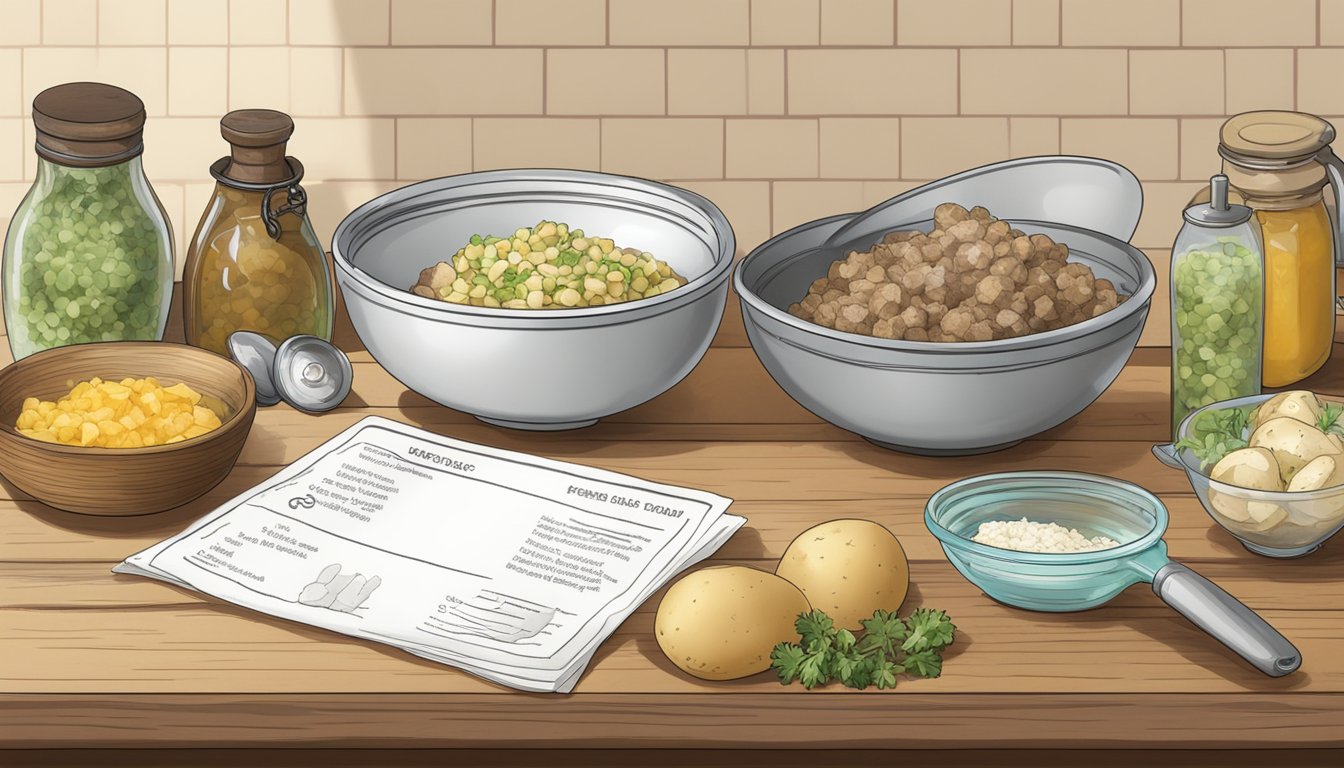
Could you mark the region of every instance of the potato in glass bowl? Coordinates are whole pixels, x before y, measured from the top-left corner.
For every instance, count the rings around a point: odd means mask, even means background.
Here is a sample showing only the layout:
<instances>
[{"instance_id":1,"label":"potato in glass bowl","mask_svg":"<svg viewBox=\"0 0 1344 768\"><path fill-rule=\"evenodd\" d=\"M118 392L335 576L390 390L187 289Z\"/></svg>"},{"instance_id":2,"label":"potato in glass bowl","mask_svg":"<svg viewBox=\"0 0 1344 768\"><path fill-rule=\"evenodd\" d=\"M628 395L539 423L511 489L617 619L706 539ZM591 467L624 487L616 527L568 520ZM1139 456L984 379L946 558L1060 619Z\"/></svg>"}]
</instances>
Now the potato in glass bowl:
<instances>
[{"instance_id":1,"label":"potato in glass bowl","mask_svg":"<svg viewBox=\"0 0 1344 768\"><path fill-rule=\"evenodd\" d=\"M1190 413L1178 427L1176 443L1153 447L1155 456L1170 467L1184 470L1206 513L1254 553L1274 557L1297 557L1311 553L1344 526L1344 422L1340 421L1344 406L1300 390L1273 394L1264 394L1211 403Z\"/></svg>"}]
</instances>

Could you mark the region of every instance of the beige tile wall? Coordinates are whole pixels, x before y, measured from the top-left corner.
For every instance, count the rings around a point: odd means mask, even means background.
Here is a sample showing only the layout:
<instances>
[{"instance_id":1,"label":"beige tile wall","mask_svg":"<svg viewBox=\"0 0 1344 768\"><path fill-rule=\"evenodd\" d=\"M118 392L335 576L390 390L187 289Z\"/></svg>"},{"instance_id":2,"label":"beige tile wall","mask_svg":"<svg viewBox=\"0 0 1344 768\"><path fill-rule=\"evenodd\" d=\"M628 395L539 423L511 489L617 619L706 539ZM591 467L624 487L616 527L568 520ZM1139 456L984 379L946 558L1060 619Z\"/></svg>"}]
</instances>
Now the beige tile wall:
<instances>
[{"instance_id":1,"label":"beige tile wall","mask_svg":"<svg viewBox=\"0 0 1344 768\"><path fill-rule=\"evenodd\" d=\"M811 218L865 207L934 177L1009 157L1058 152L1098 155L1125 163L1145 182L1145 211L1135 239L1163 273L1184 202L1217 167L1216 132L1225 115L1253 108L1292 108L1344 116L1344 0L566 0L0 0L0 113L0 212L15 207L34 171L29 105L41 88L73 79L98 79L134 89L148 105L146 165L182 242L211 190L206 167L226 150L215 123L230 108L266 106L290 111L298 123L291 151L306 162L314 222L325 239L344 213L370 196L420 178L502 167L557 165L642 175L679 183L711 197L727 211L743 253L770 235ZM1159 294L1144 342L1157 345L1167 340L1164 294Z\"/></svg>"}]
</instances>

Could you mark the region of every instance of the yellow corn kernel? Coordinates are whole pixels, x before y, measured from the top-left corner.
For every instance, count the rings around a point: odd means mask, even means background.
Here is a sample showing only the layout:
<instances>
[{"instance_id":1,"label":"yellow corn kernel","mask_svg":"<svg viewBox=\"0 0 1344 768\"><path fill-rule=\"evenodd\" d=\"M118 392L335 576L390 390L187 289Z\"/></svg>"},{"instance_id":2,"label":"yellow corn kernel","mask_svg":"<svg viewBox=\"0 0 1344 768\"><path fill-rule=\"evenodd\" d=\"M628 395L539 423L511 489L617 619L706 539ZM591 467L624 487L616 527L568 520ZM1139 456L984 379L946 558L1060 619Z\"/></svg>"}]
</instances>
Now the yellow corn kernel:
<instances>
[{"instance_id":1,"label":"yellow corn kernel","mask_svg":"<svg viewBox=\"0 0 1344 768\"><path fill-rule=\"evenodd\" d=\"M72 445L109 448L136 447L176 442L205 434L222 425L219 416L209 408L198 405L203 396L181 383L165 388L154 379L124 379L120 382L108 382L95 378L75 385L69 394L55 402L27 398L25 404L33 407L22 410L16 420L16 426L22 434L35 439Z\"/></svg>"}]
</instances>

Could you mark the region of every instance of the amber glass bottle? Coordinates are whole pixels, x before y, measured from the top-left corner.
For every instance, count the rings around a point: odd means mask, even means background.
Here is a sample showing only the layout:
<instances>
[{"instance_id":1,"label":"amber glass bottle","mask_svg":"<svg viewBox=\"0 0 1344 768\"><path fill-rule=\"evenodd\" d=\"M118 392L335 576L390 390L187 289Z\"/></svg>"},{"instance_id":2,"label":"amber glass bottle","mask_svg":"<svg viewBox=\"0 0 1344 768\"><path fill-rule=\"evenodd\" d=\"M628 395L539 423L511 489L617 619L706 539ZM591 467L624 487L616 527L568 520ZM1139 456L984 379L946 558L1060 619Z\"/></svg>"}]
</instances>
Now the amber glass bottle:
<instances>
[{"instance_id":1,"label":"amber glass bottle","mask_svg":"<svg viewBox=\"0 0 1344 768\"><path fill-rule=\"evenodd\" d=\"M183 276L185 337L189 343L227 356L227 337L240 329L267 335L278 344L293 335L308 334L330 340L334 313L333 291L325 254L306 215L306 195L300 184L303 170L298 161L285 155L286 143L295 128L289 116L272 110L242 110L229 113L221 121L221 132L232 147L231 156L217 161L210 169L218 183L191 242Z\"/></svg>"}]
</instances>

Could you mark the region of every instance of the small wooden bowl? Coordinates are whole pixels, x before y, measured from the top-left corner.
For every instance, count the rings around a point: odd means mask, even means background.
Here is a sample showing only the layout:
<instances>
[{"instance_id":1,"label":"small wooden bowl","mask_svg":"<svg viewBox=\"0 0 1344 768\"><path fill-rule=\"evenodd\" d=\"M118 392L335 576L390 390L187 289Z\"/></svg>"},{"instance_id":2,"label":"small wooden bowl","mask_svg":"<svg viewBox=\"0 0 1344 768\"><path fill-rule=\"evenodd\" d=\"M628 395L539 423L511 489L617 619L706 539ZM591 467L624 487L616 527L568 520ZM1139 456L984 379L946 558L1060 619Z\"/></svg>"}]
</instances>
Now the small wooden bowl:
<instances>
[{"instance_id":1,"label":"small wooden bowl","mask_svg":"<svg viewBox=\"0 0 1344 768\"><path fill-rule=\"evenodd\" d=\"M255 384L248 371L229 359L189 345L161 342L108 342L66 346L39 352L0 370L0 473L16 487L47 505L77 513L107 516L130 516L166 511L201 496L228 475L243 448L255 414ZM71 446L40 441L20 434L14 427L25 397L54 400L68 394L75 384L96 377L114 381L153 376L166 386L184 382L214 406L223 405L228 413L221 413L222 426L202 436L169 445L120 449Z\"/></svg>"}]
</instances>

